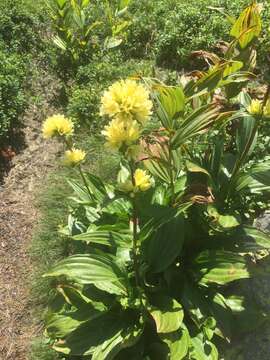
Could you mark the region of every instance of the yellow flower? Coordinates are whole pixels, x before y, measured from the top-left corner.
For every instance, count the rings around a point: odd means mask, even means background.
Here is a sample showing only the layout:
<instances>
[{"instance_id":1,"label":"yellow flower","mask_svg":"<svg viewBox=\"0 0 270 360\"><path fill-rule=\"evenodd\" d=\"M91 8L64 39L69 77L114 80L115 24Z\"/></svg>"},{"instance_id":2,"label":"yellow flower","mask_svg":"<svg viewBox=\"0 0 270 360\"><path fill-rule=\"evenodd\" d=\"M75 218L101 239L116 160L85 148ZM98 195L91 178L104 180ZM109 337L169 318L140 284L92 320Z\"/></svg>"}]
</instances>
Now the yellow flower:
<instances>
[{"instance_id":1,"label":"yellow flower","mask_svg":"<svg viewBox=\"0 0 270 360\"><path fill-rule=\"evenodd\" d=\"M257 99L254 99L250 102L252 103L248 106L247 111L252 115L258 115L262 114L262 103L261 101Z\"/></svg>"},{"instance_id":2,"label":"yellow flower","mask_svg":"<svg viewBox=\"0 0 270 360\"><path fill-rule=\"evenodd\" d=\"M148 190L152 185L152 180L149 174L148 176L147 174L144 170L140 169L137 169L134 175L135 185L139 190L144 191Z\"/></svg>"},{"instance_id":3,"label":"yellow flower","mask_svg":"<svg viewBox=\"0 0 270 360\"><path fill-rule=\"evenodd\" d=\"M72 150L67 150L65 153L65 155L64 164L70 166L74 166L78 164L84 160L86 155L86 153L82 150L73 148Z\"/></svg>"},{"instance_id":4,"label":"yellow flower","mask_svg":"<svg viewBox=\"0 0 270 360\"><path fill-rule=\"evenodd\" d=\"M104 94L101 101L102 105L100 111L101 115L107 115L111 117L115 117L122 120L136 120L143 124L147 121L149 117L152 113L152 109L153 105L150 99L149 95L149 91L142 85L137 83L136 81L127 79L128 80L122 80L115 83L111 86L109 88Z\"/></svg>"},{"instance_id":5,"label":"yellow flower","mask_svg":"<svg viewBox=\"0 0 270 360\"><path fill-rule=\"evenodd\" d=\"M266 103L265 107L264 108L264 114L266 117L270 117L270 98Z\"/></svg>"},{"instance_id":6,"label":"yellow flower","mask_svg":"<svg viewBox=\"0 0 270 360\"><path fill-rule=\"evenodd\" d=\"M61 136L66 135L66 136L74 134L73 133L73 123L70 119L66 118L65 119L65 115L57 114L47 118L43 124L42 130L43 134L43 137L47 139L58 135Z\"/></svg>"},{"instance_id":7,"label":"yellow flower","mask_svg":"<svg viewBox=\"0 0 270 360\"><path fill-rule=\"evenodd\" d=\"M111 121L104 129L101 133L107 138L107 143L111 148L115 149L119 149L124 145L128 146L132 144L137 141L140 135L140 129L139 124L135 121L126 121L116 118Z\"/></svg>"}]
</instances>

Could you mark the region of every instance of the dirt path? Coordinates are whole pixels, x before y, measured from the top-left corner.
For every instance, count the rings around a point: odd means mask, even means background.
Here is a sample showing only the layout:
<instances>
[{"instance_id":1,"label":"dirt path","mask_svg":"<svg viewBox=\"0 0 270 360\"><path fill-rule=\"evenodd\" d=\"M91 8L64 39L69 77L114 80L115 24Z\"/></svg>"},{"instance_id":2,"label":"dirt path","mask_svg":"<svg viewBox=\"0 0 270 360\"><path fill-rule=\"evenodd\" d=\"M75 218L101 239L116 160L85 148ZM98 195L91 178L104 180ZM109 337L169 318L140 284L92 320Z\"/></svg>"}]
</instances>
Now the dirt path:
<instances>
[{"instance_id":1,"label":"dirt path","mask_svg":"<svg viewBox=\"0 0 270 360\"><path fill-rule=\"evenodd\" d=\"M40 135L40 128L42 120L53 111L50 105L58 85L48 74L39 74L34 90L36 95L40 94L42 98L38 105L30 106L23 120L25 127L23 131L25 139L25 149L12 159L11 169L0 188L0 360L26 360L29 343L39 330L31 323L31 305L29 301L29 276L32 270L32 266L28 254L28 250L33 230L38 218L38 213L34 206L34 195L39 187L46 181L46 176L52 167L59 147L54 143L44 142Z\"/></svg>"}]
</instances>

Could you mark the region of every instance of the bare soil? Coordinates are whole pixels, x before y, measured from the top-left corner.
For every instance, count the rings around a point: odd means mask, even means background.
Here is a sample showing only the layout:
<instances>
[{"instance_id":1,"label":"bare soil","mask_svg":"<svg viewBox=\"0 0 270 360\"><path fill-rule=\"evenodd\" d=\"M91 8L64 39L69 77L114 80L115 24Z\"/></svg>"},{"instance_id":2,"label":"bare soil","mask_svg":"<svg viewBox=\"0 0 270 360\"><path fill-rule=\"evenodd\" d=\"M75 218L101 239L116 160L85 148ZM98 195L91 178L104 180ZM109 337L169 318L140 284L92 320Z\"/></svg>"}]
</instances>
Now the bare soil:
<instances>
[{"instance_id":1,"label":"bare soil","mask_svg":"<svg viewBox=\"0 0 270 360\"><path fill-rule=\"evenodd\" d=\"M0 187L0 320L0 360L26 360L28 348L31 340L40 330L37 325L33 325L29 292L29 283L32 270L32 266L28 251L33 231L38 218L38 212L34 205L34 197L39 188L45 183L47 174L52 170L55 157L59 149L57 144L53 142L45 142L41 137L40 131L42 120L54 111L51 103L58 90L59 84L47 74L40 73L38 77L34 80L35 94L40 97L37 104L30 105L22 120L24 126L22 133L24 140L24 149L12 158L9 171Z\"/></svg>"}]
</instances>

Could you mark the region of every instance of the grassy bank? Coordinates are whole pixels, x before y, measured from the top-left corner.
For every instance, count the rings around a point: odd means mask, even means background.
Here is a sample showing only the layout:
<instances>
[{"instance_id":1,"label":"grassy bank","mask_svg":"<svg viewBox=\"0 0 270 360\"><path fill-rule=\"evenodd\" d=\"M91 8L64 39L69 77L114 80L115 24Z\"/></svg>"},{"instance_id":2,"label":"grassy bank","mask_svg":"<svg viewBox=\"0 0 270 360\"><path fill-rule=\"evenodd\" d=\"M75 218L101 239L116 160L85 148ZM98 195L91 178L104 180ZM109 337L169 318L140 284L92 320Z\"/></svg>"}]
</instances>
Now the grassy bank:
<instances>
[{"instance_id":1,"label":"grassy bank","mask_svg":"<svg viewBox=\"0 0 270 360\"><path fill-rule=\"evenodd\" d=\"M34 311L33 314L33 321L41 330L39 336L33 341L29 356L29 360L52 360L59 359L58 354L51 349L45 338L42 334L43 325L41 320L48 304L55 294L55 290L51 287L50 282L41 276L58 260L67 256L72 250L72 243L65 237L59 233L59 226L67 224L68 210L68 196L72 195L72 189L67 185L67 177L78 178L78 174L75 170L61 166L61 159L56 159L56 169L49 174L46 180L46 186L44 186L37 192L36 199L36 206L39 212L39 221L35 229L30 249L30 255L34 266L32 284L32 298ZM88 170L110 181L114 177L116 166L118 159L114 154L104 151L103 140L96 137L92 137L88 136L87 131L79 133L76 140L79 147L91 149L84 166Z\"/></svg>"}]
</instances>

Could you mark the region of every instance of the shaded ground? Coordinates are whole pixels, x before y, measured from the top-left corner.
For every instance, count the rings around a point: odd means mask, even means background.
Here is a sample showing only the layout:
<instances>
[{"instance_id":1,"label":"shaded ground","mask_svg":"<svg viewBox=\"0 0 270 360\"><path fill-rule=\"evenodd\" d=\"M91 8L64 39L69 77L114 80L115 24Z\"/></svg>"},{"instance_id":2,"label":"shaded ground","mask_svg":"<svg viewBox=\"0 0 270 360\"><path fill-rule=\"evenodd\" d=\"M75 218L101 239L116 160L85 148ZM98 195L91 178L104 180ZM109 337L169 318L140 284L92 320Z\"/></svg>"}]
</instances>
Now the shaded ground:
<instances>
[{"instance_id":1,"label":"shaded ground","mask_svg":"<svg viewBox=\"0 0 270 360\"><path fill-rule=\"evenodd\" d=\"M27 253L33 230L38 217L37 211L34 206L34 194L39 186L43 185L47 175L51 168L59 147L54 143L45 143L40 136L41 120L53 111L49 107L58 85L48 74L42 74L36 79L35 90L37 94L43 94L38 104L30 106L23 119L25 126L23 130L25 146L24 150L12 159L11 168L0 188L0 309L0 360L27 360L26 354L29 343L39 330L31 323L31 308L28 283L31 272L31 264Z\"/></svg>"}]
</instances>

